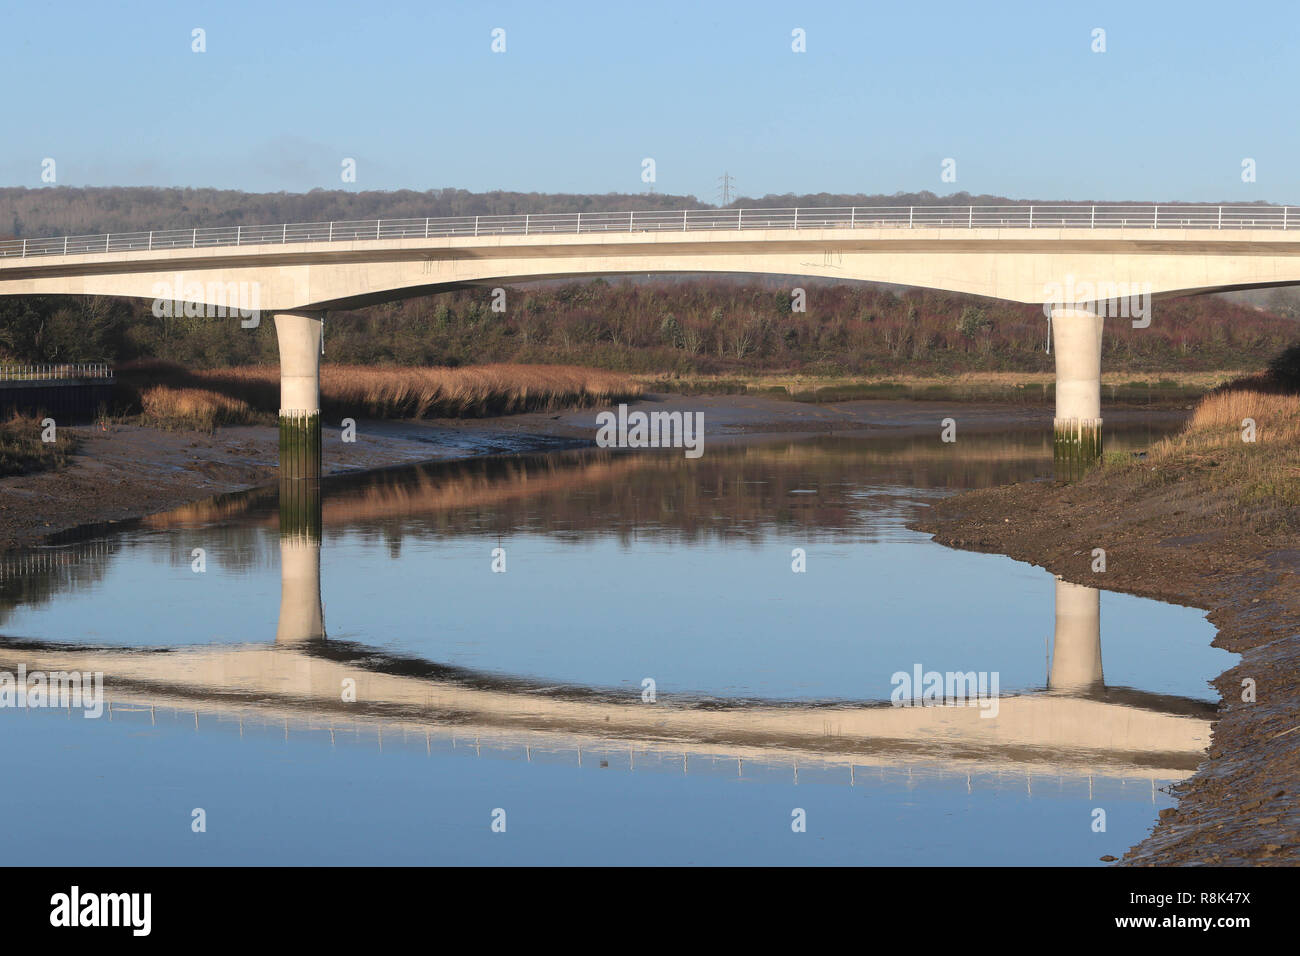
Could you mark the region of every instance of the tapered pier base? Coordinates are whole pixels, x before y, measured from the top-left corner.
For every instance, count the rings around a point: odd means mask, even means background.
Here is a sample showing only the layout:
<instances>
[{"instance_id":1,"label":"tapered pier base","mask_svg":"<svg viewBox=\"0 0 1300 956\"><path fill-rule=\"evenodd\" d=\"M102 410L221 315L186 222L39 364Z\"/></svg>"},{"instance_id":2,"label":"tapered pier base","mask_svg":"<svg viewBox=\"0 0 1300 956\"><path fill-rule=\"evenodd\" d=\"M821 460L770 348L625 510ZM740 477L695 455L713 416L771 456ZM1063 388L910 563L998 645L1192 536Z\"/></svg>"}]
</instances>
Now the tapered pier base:
<instances>
[{"instance_id":1,"label":"tapered pier base","mask_svg":"<svg viewBox=\"0 0 1300 956\"><path fill-rule=\"evenodd\" d=\"M319 479L321 475L321 425L319 412L286 411L282 409L279 418L279 455L280 475L282 479Z\"/></svg>"},{"instance_id":2,"label":"tapered pier base","mask_svg":"<svg viewBox=\"0 0 1300 956\"><path fill-rule=\"evenodd\" d=\"M1102 419L1067 419L1055 418L1053 424L1054 438L1053 443L1055 474L1058 480L1070 482L1078 480L1102 458Z\"/></svg>"},{"instance_id":3,"label":"tapered pier base","mask_svg":"<svg viewBox=\"0 0 1300 956\"><path fill-rule=\"evenodd\" d=\"M323 313L318 312L278 313L275 320L280 356L281 377L280 430L280 474L282 479L318 479L321 474L321 430L319 396L319 375Z\"/></svg>"}]
</instances>

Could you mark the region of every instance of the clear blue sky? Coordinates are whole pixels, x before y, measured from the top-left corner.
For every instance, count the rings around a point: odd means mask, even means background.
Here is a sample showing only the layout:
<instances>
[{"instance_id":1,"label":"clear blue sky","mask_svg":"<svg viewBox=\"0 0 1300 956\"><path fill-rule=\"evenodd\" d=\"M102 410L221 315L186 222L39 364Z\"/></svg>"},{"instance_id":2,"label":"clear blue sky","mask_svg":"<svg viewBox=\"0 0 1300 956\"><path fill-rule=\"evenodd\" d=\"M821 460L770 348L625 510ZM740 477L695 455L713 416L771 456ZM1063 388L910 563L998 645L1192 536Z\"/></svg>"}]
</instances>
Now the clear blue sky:
<instances>
[{"instance_id":1,"label":"clear blue sky","mask_svg":"<svg viewBox=\"0 0 1300 956\"><path fill-rule=\"evenodd\" d=\"M254 190L439 188L639 193L642 158L657 161L657 191L716 200L717 176L730 170L742 193L965 191L1026 198L1300 202L1300 125L1295 120L1300 64L1294 49L1300 12L1293 3L1127 2L735 2L575 3L307 2L303 0L75 3L9 5L0 43L8 83L0 141L0 184L39 186L42 159L55 158L59 185L183 185ZM940 181L941 162L951 156L957 162L957 182ZM191 53L191 30L206 30L207 53ZM791 52L791 30L806 30L807 53ZM356 159L357 183L341 182L341 162ZM506 29L506 53L490 51L494 27ZM1257 182L1242 183L1242 159L1256 160ZM1106 53L1090 50L1095 27L1106 29Z\"/></svg>"}]
</instances>

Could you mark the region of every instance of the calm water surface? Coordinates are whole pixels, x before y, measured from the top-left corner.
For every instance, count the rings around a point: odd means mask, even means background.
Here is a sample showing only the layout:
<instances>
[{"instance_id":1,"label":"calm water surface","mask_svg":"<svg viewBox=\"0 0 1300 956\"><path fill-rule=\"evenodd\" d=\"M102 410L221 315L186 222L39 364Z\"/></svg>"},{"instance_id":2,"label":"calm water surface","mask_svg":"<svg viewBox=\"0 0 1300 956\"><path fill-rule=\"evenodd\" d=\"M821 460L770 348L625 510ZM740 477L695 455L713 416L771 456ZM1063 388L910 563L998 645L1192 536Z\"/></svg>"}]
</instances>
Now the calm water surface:
<instances>
[{"instance_id":1,"label":"calm water surface","mask_svg":"<svg viewBox=\"0 0 1300 956\"><path fill-rule=\"evenodd\" d=\"M804 439L710 446L703 457L591 450L435 464L325 481L320 489L266 489L213 500L5 560L0 585L0 671L102 671L111 707L97 720L70 709L0 708L0 757L31 785L4 788L8 860L16 864L602 863L1087 864L1137 843L1172 799L1161 789L1193 772L1207 746L1215 696L1207 681L1232 663L1201 612L1075 585L1006 558L951 551L904 527L919 506L951 491L1050 474L1050 444L1033 432L965 436L956 446L928 439ZM998 705L890 707L896 673L996 674ZM1110 448L1145 445L1149 431L1109 436ZM1081 555L1079 582L1105 584ZM194 809L206 812L207 832L192 832Z\"/></svg>"}]
</instances>

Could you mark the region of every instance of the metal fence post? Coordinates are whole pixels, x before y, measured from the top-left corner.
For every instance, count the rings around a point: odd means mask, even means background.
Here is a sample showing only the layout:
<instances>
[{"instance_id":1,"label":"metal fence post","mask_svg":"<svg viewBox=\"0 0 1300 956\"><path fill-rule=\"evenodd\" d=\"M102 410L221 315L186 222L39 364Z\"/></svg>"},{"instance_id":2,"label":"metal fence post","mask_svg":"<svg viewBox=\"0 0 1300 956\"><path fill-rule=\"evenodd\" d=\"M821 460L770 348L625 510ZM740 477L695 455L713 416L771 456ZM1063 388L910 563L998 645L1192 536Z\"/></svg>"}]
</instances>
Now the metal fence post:
<instances>
[{"instance_id":1,"label":"metal fence post","mask_svg":"<svg viewBox=\"0 0 1300 956\"><path fill-rule=\"evenodd\" d=\"M1091 207L1090 216L1090 229L1095 229L1095 212L1096 208L1095 205Z\"/></svg>"},{"instance_id":2,"label":"metal fence post","mask_svg":"<svg viewBox=\"0 0 1300 956\"><path fill-rule=\"evenodd\" d=\"M1216 228L1221 230L1222 226L1222 214L1223 210L1221 205L1218 208L1218 216Z\"/></svg>"},{"instance_id":3,"label":"metal fence post","mask_svg":"<svg viewBox=\"0 0 1300 956\"><path fill-rule=\"evenodd\" d=\"M529 214L525 214L525 235L527 235L529 231Z\"/></svg>"},{"instance_id":4,"label":"metal fence post","mask_svg":"<svg viewBox=\"0 0 1300 956\"><path fill-rule=\"evenodd\" d=\"M909 206L909 216L908 223L910 229L913 225L913 217L914 207Z\"/></svg>"},{"instance_id":5,"label":"metal fence post","mask_svg":"<svg viewBox=\"0 0 1300 956\"><path fill-rule=\"evenodd\" d=\"M242 226L237 226L237 240L236 244L238 247L241 243L242 237Z\"/></svg>"}]
</instances>

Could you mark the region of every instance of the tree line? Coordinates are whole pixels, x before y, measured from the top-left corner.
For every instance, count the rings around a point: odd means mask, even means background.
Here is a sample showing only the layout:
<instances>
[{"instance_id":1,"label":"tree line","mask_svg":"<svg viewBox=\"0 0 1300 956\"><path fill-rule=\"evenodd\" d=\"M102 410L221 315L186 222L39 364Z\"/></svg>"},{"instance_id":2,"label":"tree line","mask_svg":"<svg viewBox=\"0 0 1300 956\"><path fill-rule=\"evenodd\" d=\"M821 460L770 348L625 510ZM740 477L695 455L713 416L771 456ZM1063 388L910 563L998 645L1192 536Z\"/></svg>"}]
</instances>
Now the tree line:
<instances>
[{"instance_id":1,"label":"tree line","mask_svg":"<svg viewBox=\"0 0 1300 956\"><path fill-rule=\"evenodd\" d=\"M621 371L691 375L778 371L826 375L1052 370L1046 321L1041 308L939 291L791 279L790 284L725 277L675 279L554 281L504 289L470 288L327 316L324 360L344 363L454 366L494 362L578 364ZM269 315L254 329L241 328L237 318L156 317L149 303L101 297L0 297L0 360L25 363L163 359L199 369L278 362L276 340ZM1256 369L1300 335L1296 320L1210 295L1154 302L1150 327L1135 329L1127 319L1107 319L1103 345L1106 368L1133 371ZM793 290L803 280L803 296Z\"/></svg>"},{"instance_id":2,"label":"tree line","mask_svg":"<svg viewBox=\"0 0 1300 956\"><path fill-rule=\"evenodd\" d=\"M719 208L692 196L649 192L636 194L567 194L507 191L473 193L462 189L362 191L316 189L306 193L249 193L235 190L147 187L0 187L0 238L40 238L171 229L309 222L538 213L702 209ZM895 205L999 205L1060 204L1061 200L1018 200L1000 196L959 192L943 196L924 191L892 194L774 194L736 199L724 208L805 207Z\"/></svg>"}]
</instances>

